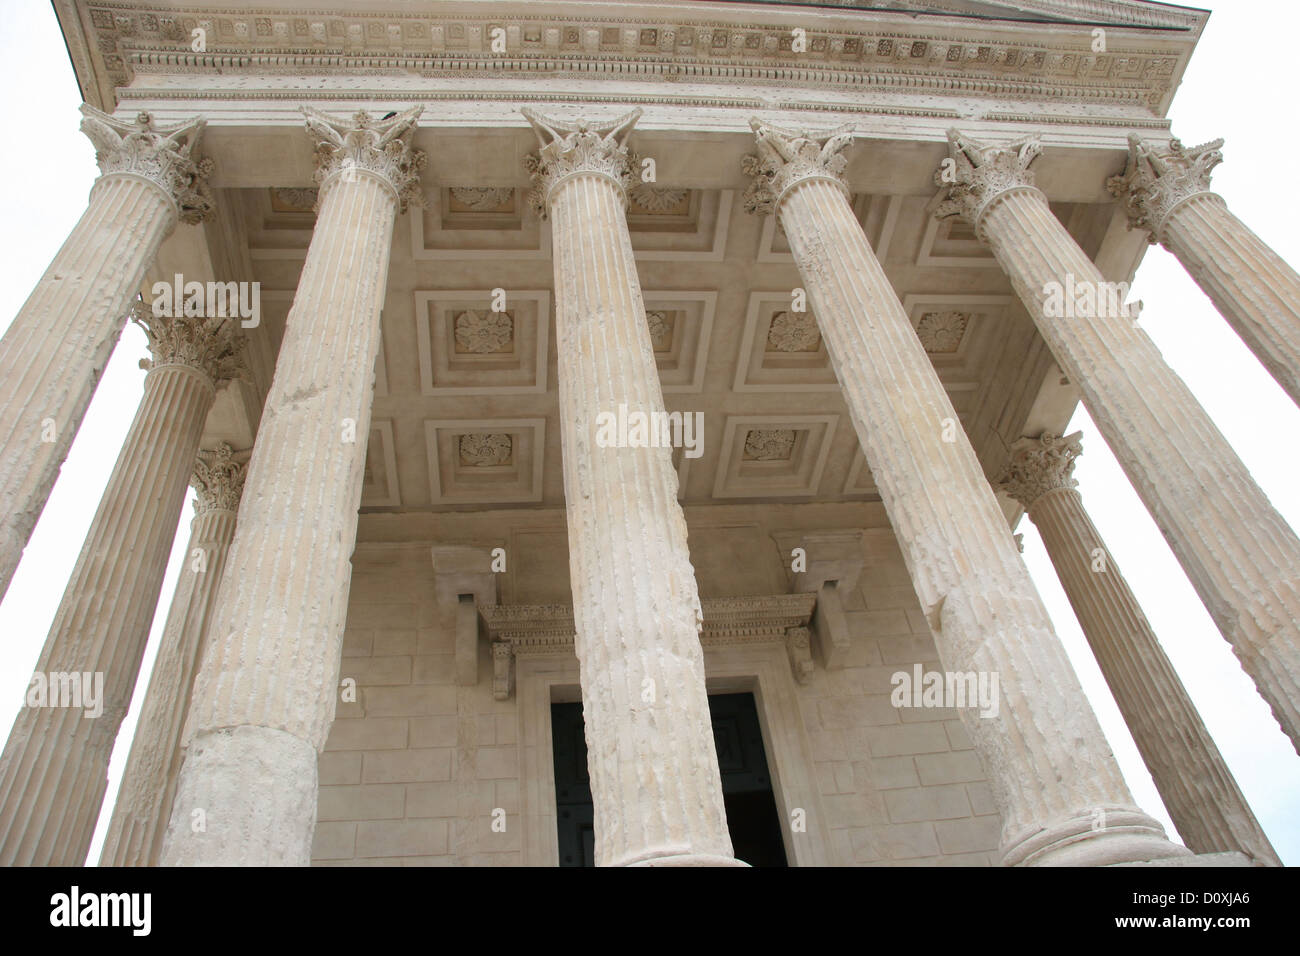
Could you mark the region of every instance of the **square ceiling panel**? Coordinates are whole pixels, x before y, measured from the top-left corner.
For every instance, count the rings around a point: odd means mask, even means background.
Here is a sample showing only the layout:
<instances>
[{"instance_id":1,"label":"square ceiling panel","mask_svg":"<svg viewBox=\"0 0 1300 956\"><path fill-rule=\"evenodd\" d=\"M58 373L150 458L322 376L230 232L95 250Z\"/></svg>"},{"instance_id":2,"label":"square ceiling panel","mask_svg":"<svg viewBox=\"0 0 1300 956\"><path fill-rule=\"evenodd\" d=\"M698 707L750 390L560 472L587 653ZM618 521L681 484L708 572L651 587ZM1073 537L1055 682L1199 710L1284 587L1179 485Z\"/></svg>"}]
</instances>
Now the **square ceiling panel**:
<instances>
[{"instance_id":1,"label":"square ceiling panel","mask_svg":"<svg viewBox=\"0 0 1300 956\"><path fill-rule=\"evenodd\" d=\"M725 423L720 457L713 492L715 498L776 497L813 496L817 492L838 419L836 415L795 415L791 416L728 416Z\"/></svg>"},{"instance_id":2,"label":"square ceiling panel","mask_svg":"<svg viewBox=\"0 0 1300 956\"><path fill-rule=\"evenodd\" d=\"M495 395L513 393L545 393L547 386L547 363L550 325L550 292L543 290L508 290L503 301L494 301L493 290L416 291L415 313L422 391L423 395ZM504 311L494 311L493 304L504 304Z\"/></svg>"},{"instance_id":3,"label":"square ceiling panel","mask_svg":"<svg viewBox=\"0 0 1300 956\"><path fill-rule=\"evenodd\" d=\"M666 393L702 391L717 296L715 291L665 291L643 290L643 298L662 390Z\"/></svg>"},{"instance_id":4,"label":"square ceiling panel","mask_svg":"<svg viewBox=\"0 0 1300 956\"><path fill-rule=\"evenodd\" d=\"M941 221L928 215L916 264L921 267L946 268L1001 268L990 249L976 238L974 228L963 220L955 216Z\"/></svg>"},{"instance_id":5,"label":"square ceiling panel","mask_svg":"<svg viewBox=\"0 0 1300 956\"><path fill-rule=\"evenodd\" d=\"M488 187L451 185L427 191L427 208L411 210L409 214L413 259L418 260L550 260L550 230L528 209L523 189L508 186Z\"/></svg>"},{"instance_id":6,"label":"square ceiling panel","mask_svg":"<svg viewBox=\"0 0 1300 956\"><path fill-rule=\"evenodd\" d=\"M630 190L627 218L634 255L638 261L666 261L717 262L723 260L735 192L731 190L690 190L651 184L639 184Z\"/></svg>"},{"instance_id":7,"label":"square ceiling panel","mask_svg":"<svg viewBox=\"0 0 1300 956\"><path fill-rule=\"evenodd\" d=\"M791 291L773 292L751 292L749 299L733 388L737 392L837 392L839 387L812 310L794 311Z\"/></svg>"},{"instance_id":8,"label":"square ceiling panel","mask_svg":"<svg viewBox=\"0 0 1300 956\"><path fill-rule=\"evenodd\" d=\"M433 506L541 501L546 419L519 419L426 420L424 424L431 497Z\"/></svg>"}]
</instances>

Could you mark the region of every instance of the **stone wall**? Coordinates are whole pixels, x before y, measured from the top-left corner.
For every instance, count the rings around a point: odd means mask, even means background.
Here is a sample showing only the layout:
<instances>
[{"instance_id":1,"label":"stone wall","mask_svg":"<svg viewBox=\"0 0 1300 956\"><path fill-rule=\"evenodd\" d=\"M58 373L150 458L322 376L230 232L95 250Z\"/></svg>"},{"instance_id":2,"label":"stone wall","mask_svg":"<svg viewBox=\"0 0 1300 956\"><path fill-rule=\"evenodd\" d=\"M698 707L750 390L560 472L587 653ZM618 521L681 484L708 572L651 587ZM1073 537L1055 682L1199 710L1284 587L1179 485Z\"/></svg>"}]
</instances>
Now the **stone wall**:
<instances>
[{"instance_id":1,"label":"stone wall","mask_svg":"<svg viewBox=\"0 0 1300 956\"><path fill-rule=\"evenodd\" d=\"M506 545L510 559L501 581L502 603L569 603L563 513L517 511L446 519L430 540L391 541L398 516L362 516L363 539L356 552L341 678L356 680L356 702L342 702L320 762L320 794L313 862L319 865L517 865L522 863L518 695L494 701L487 641L480 641L478 686L458 687L455 682L453 609L438 606L429 547L450 539ZM807 685L789 682L803 726L792 728L815 772L820 803L807 809L809 837L824 841L822 858L835 865L994 864L1000 825L980 763L954 709L893 707L890 675L919 663L927 670L941 667L891 532L881 526L879 504L842 505L686 508L693 559L703 598L787 592L790 579L773 533L866 527L862 578L843 600L852 641L842 668L828 671L818 663ZM493 828L493 810L504 811L505 833ZM433 526L406 526L407 537Z\"/></svg>"}]
</instances>

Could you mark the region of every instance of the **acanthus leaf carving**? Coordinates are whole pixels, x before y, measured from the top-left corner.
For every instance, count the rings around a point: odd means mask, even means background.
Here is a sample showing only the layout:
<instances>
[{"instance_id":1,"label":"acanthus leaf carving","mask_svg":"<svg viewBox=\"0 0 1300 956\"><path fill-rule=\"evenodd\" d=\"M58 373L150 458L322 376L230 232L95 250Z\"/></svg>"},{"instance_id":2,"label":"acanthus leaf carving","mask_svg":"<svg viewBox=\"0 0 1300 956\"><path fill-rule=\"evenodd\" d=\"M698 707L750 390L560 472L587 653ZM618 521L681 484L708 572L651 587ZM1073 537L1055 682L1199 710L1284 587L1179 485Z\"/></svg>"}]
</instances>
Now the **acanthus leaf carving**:
<instances>
[{"instance_id":1,"label":"acanthus leaf carving","mask_svg":"<svg viewBox=\"0 0 1300 956\"><path fill-rule=\"evenodd\" d=\"M1042 151L1041 141L1033 136L1023 137L1005 146L983 143L965 135L954 128L948 131L949 156L935 173L934 183L941 188L940 199L934 206L934 214L939 220L958 215L975 227L976 233L980 235L981 221L988 209L1003 196L1016 189L1036 189L1034 173L1029 167Z\"/></svg>"},{"instance_id":2,"label":"acanthus leaf carving","mask_svg":"<svg viewBox=\"0 0 1300 956\"><path fill-rule=\"evenodd\" d=\"M1028 511L1039 498L1051 491L1077 488L1078 482L1072 476L1076 458L1082 453L1081 434L1076 432L1068 436L1060 437L1045 433L1038 439L1022 438L1011 446L1009 458L997 483L998 487L1018 502Z\"/></svg>"},{"instance_id":3,"label":"acanthus leaf carving","mask_svg":"<svg viewBox=\"0 0 1300 956\"><path fill-rule=\"evenodd\" d=\"M743 198L744 208L748 213L767 214L775 212L783 195L798 182L811 178L828 179L834 182L849 196L843 173L847 165L847 158L841 153L853 140L852 124L846 124L824 133L786 129L752 118L750 124L755 133L757 152L742 158L742 171L751 179Z\"/></svg>"},{"instance_id":4,"label":"acanthus leaf carving","mask_svg":"<svg viewBox=\"0 0 1300 956\"><path fill-rule=\"evenodd\" d=\"M377 121L364 111L357 111L349 121L330 117L310 107L302 107L308 134L316 141L315 180L320 188L319 195L322 201L329 188L340 181L345 181L363 171L377 176L392 188L397 198L399 211L404 212L409 205L424 206L425 198L420 186L420 174L426 163L425 153L412 147L414 127L423 107L417 106Z\"/></svg>"},{"instance_id":5,"label":"acanthus leaf carving","mask_svg":"<svg viewBox=\"0 0 1300 956\"><path fill-rule=\"evenodd\" d=\"M247 473L248 454L238 455L229 443L221 442L212 452L199 452L190 482L197 495L195 513L199 515L218 510L237 511Z\"/></svg>"},{"instance_id":6,"label":"acanthus leaf carving","mask_svg":"<svg viewBox=\"0 0 1300 956\"><path fill-rule=\"evenodd\" d=\"M1147 230L1150 243L1162 242L1164 228L1175 208L1194 196L1207 194L1214 195L1210 189L1211 172L1223 159L1221 149L1225 141L1221 138L1190 148L1185 147L1178 138L1171 140L1167 147L1161 147L1132 133L1129 138L1129 159L1124 172L1107 180L1108 191L1123 203L1129 219L1129 227Z\"/></svg>"},{"instance_id":7,"label":"acanthus leaf carving","mask_svg":"<svg viewBox=\"0 0 1300 956\"><path fill-rule=\"evenodd\" d=\"M217 390L232 379L247 377L248 372L242 356L247 340L241 332L238 319L197 315L165 315L146 308L133 308L129 318L145 332L152 358L140 359L140 367L148 371L168 366L184 366L198 370L208 377Z\"/></svg>"},{"instance_id":8,"label":"acanthus leaf carving","mask_svg":"<svg viewBox=\"0 0 1300 956\"><path fill-rule=\"evenodd\" d=\"M166 128L156 126L150 113L140 111L131 124L82 103L81 129L94 145L97 163L103 175L127 174L143 178L157 185L176 203L180 220L192 225L212 217L213 199L206 180L212 169L212 160L199 158L195 155L205 124L201 117Z\"/></svg>"},{"instance_id":9,"label":"acanthus leaf carving","mask_svg":"<svg viewBox=\"0 0 1300 956\"><path fill-rule=\"evenodd\" d=\"M632 164L626 141L642 112L639 108L610 121L594 124L585 119L572 121L544 116L524 107L521 111L533 128L539 141L539 150L525 156L525 167L532 177L534 185L529 197L532 208L543 219L547 218L550 193L557 183L575 173L584 172L603 174L619 185L626 204L628 190L633 187Z\"/></svg>"}]
</instances>

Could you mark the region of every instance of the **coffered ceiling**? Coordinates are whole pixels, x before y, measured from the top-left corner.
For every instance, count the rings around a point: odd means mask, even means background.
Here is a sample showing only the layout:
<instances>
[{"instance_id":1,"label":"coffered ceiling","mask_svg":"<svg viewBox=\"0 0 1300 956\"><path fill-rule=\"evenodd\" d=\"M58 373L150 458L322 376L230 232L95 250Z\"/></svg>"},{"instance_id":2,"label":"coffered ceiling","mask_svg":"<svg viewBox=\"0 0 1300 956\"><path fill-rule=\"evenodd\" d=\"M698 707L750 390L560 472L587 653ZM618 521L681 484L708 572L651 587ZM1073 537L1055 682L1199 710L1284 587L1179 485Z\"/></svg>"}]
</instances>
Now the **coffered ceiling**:
<instances>
[{"instance_id":1,"label":"coffered ceiling","mask_svg":"<svg viewBox=\"0 0 1300 956\"><path fill-rule=\"evenodd\" d=\"M527 187L511 181L495 186L446 180L427 184L428 208L409 212L394 231L362 510L395 512L556 507L563 505L550 230L527 206ZM633 189L628 220L667 410L704 415L699 457L673 452L683 503L879 500L812 311L799 311L793 292L802 285L784 237L774 221L745 214L735 189L681 187L670 182ZM881 191L854 194L853 206L985 466L990 472L1000 467L1007 444L1019 436L1035 399L1054 368L1023 308L987 251L960 225L936 222L927 211L928 197ZM224 261L243 262L263 288L263 323L251 333L271 355L277 349L312 231L314 190L290 186L223 190L219 200L232 212ZM1058 203L1053 208L1089 254L1095 255L1114 211L1108 204Z\"/></svg>"}]
</instances>

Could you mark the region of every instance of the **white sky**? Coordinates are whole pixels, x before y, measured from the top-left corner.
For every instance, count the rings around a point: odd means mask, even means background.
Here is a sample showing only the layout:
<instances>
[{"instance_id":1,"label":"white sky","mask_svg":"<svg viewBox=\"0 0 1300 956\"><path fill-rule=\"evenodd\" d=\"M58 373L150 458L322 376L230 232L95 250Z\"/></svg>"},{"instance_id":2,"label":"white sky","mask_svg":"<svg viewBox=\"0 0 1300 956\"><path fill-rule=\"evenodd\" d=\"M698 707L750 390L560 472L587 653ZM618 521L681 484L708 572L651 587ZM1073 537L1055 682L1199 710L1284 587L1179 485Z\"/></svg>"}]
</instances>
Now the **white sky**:
<instances>
[{"instance_id":1,"label":"white sky","mask_svg":"<svg viewBox=\"0 0 1300 956\"><path fill-rule=\"evenodd\" d=\"M1084 431L1084 453L1075 471L1086 506L1146 612L1244 793L1284 862L1300 865L1300 760L1211 621L1169 549L1082 408L1070 428ZM0 4L0 86L17 93L6 101L12 146L0 152L0 244L0 319L7 327L85 207L88 191L98 173L89 141L78 131L80 97L53 11L48 2ZM1174 132L1190 145L1221 136L1228 141L1213 183L1235 212L1290 263L1300 263L1300 242L1295 227L1295 195L1286 176L1300 150L1300 128L1279 111L1296 83L1288 56L1261 55L1260 24L1276 37L1300 33L1300 5L1284 0L1235 0L1209 4L1215 11L1174 104ZM1300 413L1252 356L1170 254L1156 247L1148 253L1135 282L1134 297L1145 301L1142 324L1247 464L1267 494L1293 527L1300 528L1300 492L1295 481ZM0 611L0 728L8 732L139 400L144 376L136 362L147 353L143 333L128 323ZM1026 560L1139 805L1173 828L1090 653L1034 528L1023 520ZM185 546L192 510L186 504L141 676L111 764L108 794L89 859L96 861Z\"/></svg>"}]
</instances>

